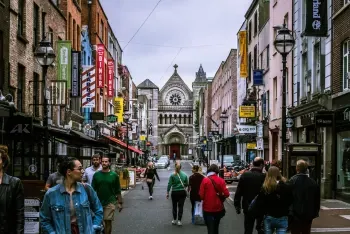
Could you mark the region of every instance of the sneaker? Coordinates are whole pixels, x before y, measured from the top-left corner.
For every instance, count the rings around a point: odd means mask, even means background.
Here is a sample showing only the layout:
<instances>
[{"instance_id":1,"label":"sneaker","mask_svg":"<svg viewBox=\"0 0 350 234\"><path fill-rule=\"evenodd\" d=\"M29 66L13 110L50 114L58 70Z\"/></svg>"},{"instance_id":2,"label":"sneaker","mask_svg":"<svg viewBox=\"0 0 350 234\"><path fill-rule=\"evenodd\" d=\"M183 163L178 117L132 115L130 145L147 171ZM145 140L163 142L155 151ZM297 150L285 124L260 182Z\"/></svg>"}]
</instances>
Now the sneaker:
<instances>
[{"instance_id":1,"label":"sneaker","mask_svg":"<svg viewBox=\"0 0 350 234\"><path fill-rule=\"evenodd\" d=\"M153 200L153 198L154 197L150 196L150 200Z\"/></svg>"},{"instance_id":2,"label":"sneaker","mask_svg":"<svg viewBox=\"0 0 350 234\"><path fill-rule=\"evenodd\" d=\"M181 221L177 221L177 225L180 226L182 226L182 222Z\"/></svg>"},{"instance_id":3,"label":"sneaker","mask_svg":"<svg viewBox=\"0 0 350 234\"><path fill-rule=\"evenodd\" d=\"M177 224L177 221L176 220L172 220L172 224L175 225Z\"/></svg>"}]
</instances>

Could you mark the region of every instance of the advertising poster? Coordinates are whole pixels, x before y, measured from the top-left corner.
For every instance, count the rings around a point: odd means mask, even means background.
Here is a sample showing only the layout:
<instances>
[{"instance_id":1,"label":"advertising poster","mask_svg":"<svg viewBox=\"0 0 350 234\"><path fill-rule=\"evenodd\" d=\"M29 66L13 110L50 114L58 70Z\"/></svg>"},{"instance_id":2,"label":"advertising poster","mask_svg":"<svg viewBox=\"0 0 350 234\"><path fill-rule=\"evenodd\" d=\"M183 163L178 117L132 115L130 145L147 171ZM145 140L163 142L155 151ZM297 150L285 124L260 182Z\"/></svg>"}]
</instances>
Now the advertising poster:
<instances>
[{"instance_id":1,"label":"advertising poster","mask_svg":"<svg viewBox=\"0 0 350 234\"><path fill-rule=\"evenodd\" d=\"M57 41L58 59L57 58L58 68L58 80L63 80L67 82L67 88L70 89L71 87L71 41Z\"/></svg>"},{"instance_id":2,"label":"advertising poster","mask_svg":"<svg viewBox=\"0 0 350 234\"><path fill-rule=\"evenodd\" d=\"M246 78L248 75L247 58L247 32L245 31L240 31L239 33L239 37L240 55L240 77L242 78Z\"/></svg>"},{"instance_id":3,"label":"advertising poster","mask_svg":"<svg viewBox=\"0 0 350 234\"><path fill-rule=\"evenodd\" d=\"M124 99L121 97L115 97L114 102L114 112L117 117L117 121L118 123L122 123L123 121L123 113L124 115L123 105Z\"/></svg>"}]
</instances>

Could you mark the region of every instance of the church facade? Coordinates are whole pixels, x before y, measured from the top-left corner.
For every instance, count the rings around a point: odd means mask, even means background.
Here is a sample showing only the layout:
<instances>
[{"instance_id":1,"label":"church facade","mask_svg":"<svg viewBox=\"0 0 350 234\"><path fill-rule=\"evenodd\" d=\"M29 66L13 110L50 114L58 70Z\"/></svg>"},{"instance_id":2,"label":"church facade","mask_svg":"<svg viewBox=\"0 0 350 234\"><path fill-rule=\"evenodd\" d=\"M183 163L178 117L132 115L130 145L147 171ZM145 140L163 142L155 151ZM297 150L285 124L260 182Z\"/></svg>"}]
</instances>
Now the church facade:
<instances>
[{"instance_id":1,"label":"church facade","mask_svg":"<svg viewBox=\"0 0 350 234\"><path fill-rule=\"evenodd\" d=\"M174 64L174 71L172 75L160 91L158 105L158 155L168 155L172 157L175 155L179 159L192 154L193 151L191 141L193 138L193 93L179 75L177 70L178 66Z\"/></svg>"}]
</instances>

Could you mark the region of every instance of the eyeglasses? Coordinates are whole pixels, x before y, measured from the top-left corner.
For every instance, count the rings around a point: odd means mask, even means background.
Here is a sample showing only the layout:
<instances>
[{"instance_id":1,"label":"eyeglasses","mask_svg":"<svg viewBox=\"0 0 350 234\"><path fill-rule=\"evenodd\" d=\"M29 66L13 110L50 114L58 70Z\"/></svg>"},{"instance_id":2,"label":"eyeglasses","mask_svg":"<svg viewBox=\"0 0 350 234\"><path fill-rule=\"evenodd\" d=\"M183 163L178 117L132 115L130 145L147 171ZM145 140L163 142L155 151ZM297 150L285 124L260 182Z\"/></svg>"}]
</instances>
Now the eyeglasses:
<instances>
[{"instance_id":1,"label":"eyeglasses","mask_svg":"<svg viewBox=\"0 0 350 234\"><path fill-rule=\"evenodd\" d=\"M82 168L75 168L72 170L77 170L81 172L85 171L84 170L84 168L80 167Z\"/></svg>"}]
</instances>

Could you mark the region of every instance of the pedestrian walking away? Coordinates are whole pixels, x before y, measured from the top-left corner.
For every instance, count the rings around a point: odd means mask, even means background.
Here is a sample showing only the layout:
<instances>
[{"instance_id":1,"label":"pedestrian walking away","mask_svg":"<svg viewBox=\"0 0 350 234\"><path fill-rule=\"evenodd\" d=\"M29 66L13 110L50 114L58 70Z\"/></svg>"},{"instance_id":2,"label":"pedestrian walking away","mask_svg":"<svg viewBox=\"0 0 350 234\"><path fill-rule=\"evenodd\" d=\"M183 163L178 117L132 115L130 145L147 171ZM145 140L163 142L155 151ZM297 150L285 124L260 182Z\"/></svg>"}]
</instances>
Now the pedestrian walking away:
<instances>
[{"instance_id":1,"label":"pedestrian walking away","mask_svg":"<svg viewBox=\"0 0 350 234\"><path fill-rule=\"evenodd\" d=\"M149 192L149 200L152 200L153 198L153 189L155 182L155 176L159 182L160 180L157 171L152 162L149 162L146 170L144 175L146 182L148 186Z\"/></svg>"},{"instance_id":2,"label":"pedestrian walking away","mask_svg":"<svg viewBox=\"0 0 350 234\"><path fill-rule=\"evenodd\" d=\"M64 159L64 157L62 156L58 156L57 158L56 165L57 171L49 175L49 176L46 183L45 188L46 192L49 188L51 188L57 185L58 184L62 183L64 178L63 175L61 175L59 171L59 167L61 163Z\"/></svg>"},{"instance_id":3,"label":"pedestrian walking away","mask_svg":"<svg viewBox=\"0 0 350 234\"><path fill-rule=\"evenodd\" d=\"M0 145L0 234L24 234L24 192L22 183L20 179L9 175L5 173L8 167L10 162L10 158L8 155L8 150L7 146Z\"/></svg>"},{"instance_id":4,"label":"pedestrian walking away","mask_svg":"<svg viewBox=\"0 0 350 234\"><path fill-rule=\"evenodd\" d=\"M85 172L82 179L84 183L92 184L93 174L94 176L95 172L102 170L101 162L101 158L99 154L94 154L92 157L92 165L89 167L85 169Z\"/></svg>"},{"instance_id":5,"label":"pedestrian walking away","mask_svg":"<svg viewBox=\"0 0 350 234\"><path fill-rule=\"evenodd\" d=\"M311 232L312 220L319 216L320 204L320 189L316 182L307 175L308 168L308 164L303 160L298 160L296 166L297 174L292 177L288 182L292 189L293 202L290 214L291 216L290 224L291 234L308 234Z\"/></svg>"},{"instance_id":6,"label":"pedestrian walking away","mask_svg":"<svg viewBox=\"0 0 350 234\"><path fill-rule=\"evenodd\" d=\"M92 186L95 190L100 201L103 207L103 216L104 228L105 234L112 234L112 223L114 220L114 215L117 207L119 212L123 211L122 210L122 204L123 204L122 200L120 183L119 176L114 172L110 170L110 158L105 155L102 158L102 170L95 173L92 182Z\"/></svg>"},{"instance_id":7,"label":"pedestrian walking away","mask_svg":"<svg viewBox=\"0 0 350 234\"><path fill-rule=\"evenodd\" d=\"M263 183L265 179L265 174L262 173L264 166L264 161L261 157L256 157L253 162L252 168L248 171L243 173L240 178L236 191L234 199L234 205L236 209L237 214L241 214L241 210L243 207L244 219L244 227L245 231L244 234L253 234L254 224L256 220L256 229L258 232L258 234L263 234L263 216L255 217L251 216L248 211L249 206L253 200L259 193L262 187Z\"/></svg>"},{"instance_id":8,"label":"pedestrian walking away","mask_svg":"<svg viewBox=\"0 0 350 234\"><path fill-rule=\"evenodd\" d=\"M189 178L189 184L188 191L190 194L190 199L192 207L191 209L192 223L194 223L194 213L195 203L196 201L200 202L201 200L199 193L200 186L204 178L204 176L198 171L200 171L200 167L198 165L194 165L192 168L192 173L193 173Z\"/></svg>"},{"instance_id":9,"label":"pedestrian walking away","mask_svg":"<svg viewBox=\"0 0 350 234\"><path fill-rule=\"evenodd\" d=\"M102 229L101 228L103 213L102 206L95 192L90 185L80 183L84 170L80 161L73 157L66 157L60 164L59 170L60 174L64 176L63 182L48 190L44 197L43 203L40 209L40 219L42 228L45 233L94 234ZM94 214L94 216L91 215L91 210Z\"/></svg>"},{"instance_id":10,"label":"pedestrian walking away","mask_svg":"<svg viewBox=\"0 0 350 234\"><path fill-rule=\"evenodd\" d=\"M221 219L225 216L225 212L224 203L225 199L230 195L225 182L222 178L218 177L219 172L219 168L216 164L212 164L208 169L207 177L203 179L201 184L199 194L202 201L203 199L203 212L204 218L207 228L208 234L219 234L219 227Z\"/></svg>"},{"instance_id":11,"label":"pedestrian walking away","mask_svg":"<svg viewBox=\"0 0 350 234\"><path fill-rule=\"evenodd\" d=\"M188 187L188 179L187 175L183 172L181 170L181 165L182 164L178 163L175 166L175 173L170 176L169 178L166 197L168 200L170 189L171 191L172 207L173 219L172 224L175 225L182 226L182 222L181 222L183 214L183 209L187 194L186 188Z\"/></svg>"}]
</instances>

